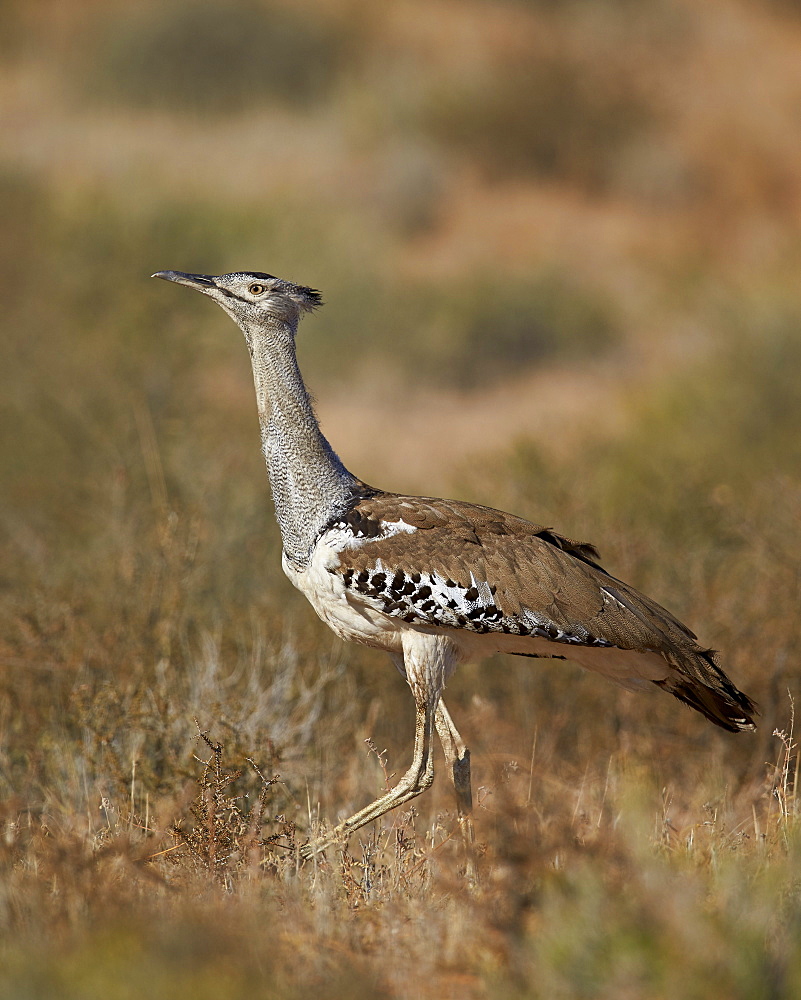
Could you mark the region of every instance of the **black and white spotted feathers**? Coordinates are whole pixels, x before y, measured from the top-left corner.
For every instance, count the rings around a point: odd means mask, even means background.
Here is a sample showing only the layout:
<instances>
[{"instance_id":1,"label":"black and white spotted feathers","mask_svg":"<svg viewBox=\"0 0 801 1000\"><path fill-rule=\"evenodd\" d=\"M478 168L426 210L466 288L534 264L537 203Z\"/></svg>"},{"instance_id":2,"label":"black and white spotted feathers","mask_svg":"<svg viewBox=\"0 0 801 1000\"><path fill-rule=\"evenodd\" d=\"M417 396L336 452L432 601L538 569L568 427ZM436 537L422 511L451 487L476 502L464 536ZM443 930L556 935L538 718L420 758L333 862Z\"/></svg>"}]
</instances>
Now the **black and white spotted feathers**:
<instances>
[{"instance_id":1,"label":"black and white spotted feathers","mask_svg":"<svg viewBox=\"0 0 801 1000\"><path fill-rule=\"evenodd\" d=\"M568 632L544 616L525 608L521 614L513 615L504 612L495 601L497 587L484 580L477 580L471 573L467 584L439 576L436 572L406 574L400 569L386 568L379 559L371 570L347 568L341 575L345 588L370 600L378 610L411 624L457 628L482 634L491 632L543 638L552 642L588 646L609 647L611 643L592 635L585 629Z\"/></svg>"}]
</instances>

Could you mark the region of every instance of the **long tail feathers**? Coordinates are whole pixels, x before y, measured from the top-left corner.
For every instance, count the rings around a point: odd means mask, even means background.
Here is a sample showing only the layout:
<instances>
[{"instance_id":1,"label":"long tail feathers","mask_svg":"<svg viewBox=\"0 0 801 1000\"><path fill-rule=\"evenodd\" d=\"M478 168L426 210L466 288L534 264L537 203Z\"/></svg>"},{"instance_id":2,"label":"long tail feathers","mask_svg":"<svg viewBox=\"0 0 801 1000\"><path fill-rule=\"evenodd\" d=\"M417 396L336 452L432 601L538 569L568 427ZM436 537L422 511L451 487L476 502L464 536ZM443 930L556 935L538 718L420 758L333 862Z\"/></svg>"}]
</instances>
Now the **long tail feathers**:
<instances>
[{"instance_id":1,"label":"long tail feathers","mask_svg":"<svg viewBox=\"0 0 801 1000\"><path fill-rule=\"evenodd\" d=\"M678 670L664 680L653 682L658 686L699 712L716 725L730 732L746 732L756 730L754 715L758 714L758 708L750 698L736 688L714 660L712 651L703 651L695 658L694 671ZM701 678L692 674L703 674Z\"/></svg>"}]
</instances>

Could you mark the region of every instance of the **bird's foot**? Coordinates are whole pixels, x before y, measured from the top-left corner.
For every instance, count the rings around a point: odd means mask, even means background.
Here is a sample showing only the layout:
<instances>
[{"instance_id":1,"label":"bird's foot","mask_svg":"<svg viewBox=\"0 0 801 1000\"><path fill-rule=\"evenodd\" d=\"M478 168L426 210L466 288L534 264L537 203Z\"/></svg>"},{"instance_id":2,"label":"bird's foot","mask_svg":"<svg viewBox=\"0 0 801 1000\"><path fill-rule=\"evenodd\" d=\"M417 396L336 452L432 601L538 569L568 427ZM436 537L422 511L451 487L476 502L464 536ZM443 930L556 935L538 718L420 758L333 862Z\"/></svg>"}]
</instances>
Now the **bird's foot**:
<instances>
[{"instance_id":1,"label":"bird's foot","mask_svg":"<svg viewBox=\"0 0 801 1000\"><path fill-rule=\"evenodd\" d=\"M299 850L300 860L305 863L324 853L327 849L341 844L345 836L334 831L332 834L314 839L303 845Z\"/></svg>"},{"instance_id":2,"label":"bird's foot","mask_svg":"<svg viewBox=\"0 0 801 1000\"><path fill-rule=\"evenodd\" d=\"M314 842L310 842L300 847L299 854L301 862L306 862L313 859L318 852Z\"/></svg>"}]
</instances>

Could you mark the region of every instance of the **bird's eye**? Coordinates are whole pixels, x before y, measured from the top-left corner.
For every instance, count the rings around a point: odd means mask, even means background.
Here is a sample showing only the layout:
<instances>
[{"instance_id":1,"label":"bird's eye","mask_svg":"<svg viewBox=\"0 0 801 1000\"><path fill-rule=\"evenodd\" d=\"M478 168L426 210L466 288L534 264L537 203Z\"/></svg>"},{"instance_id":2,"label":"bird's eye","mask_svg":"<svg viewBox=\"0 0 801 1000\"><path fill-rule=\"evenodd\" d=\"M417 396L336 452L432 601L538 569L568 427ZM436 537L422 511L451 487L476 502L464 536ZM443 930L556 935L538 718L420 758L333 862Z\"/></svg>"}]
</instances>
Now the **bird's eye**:
<instances>
[{"instance_id":1,"label":"bird's eye","mask_svg":"<svg viewBox=\"0 0 801 1000\"><path fill-rule=\"evenodd\" d=\"M258 283L254 283L249 286L249 292L254 295L259 295L265 290L265 286Z\"/></svg>"}]
</instances>

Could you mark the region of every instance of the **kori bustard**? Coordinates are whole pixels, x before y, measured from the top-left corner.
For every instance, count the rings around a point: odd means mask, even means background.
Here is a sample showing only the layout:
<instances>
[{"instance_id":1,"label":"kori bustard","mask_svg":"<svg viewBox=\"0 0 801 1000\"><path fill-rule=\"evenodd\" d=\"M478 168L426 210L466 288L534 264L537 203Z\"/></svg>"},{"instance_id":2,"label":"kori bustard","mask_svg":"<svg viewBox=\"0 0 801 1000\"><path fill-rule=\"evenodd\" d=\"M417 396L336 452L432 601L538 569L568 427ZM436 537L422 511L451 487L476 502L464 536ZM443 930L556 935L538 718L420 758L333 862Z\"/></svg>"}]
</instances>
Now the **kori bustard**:
<instances>
[{"instance_id":1,"label":"kori bustard","mask_svg":"<svg viewBox=\"0 0 801 1000\"><path fill-rule=\"evenodd\" d=\"M499 651L526 656L570 659L629 688L657 685L730 732L754 730L755 705L727 677L709 650L698 643L694 634L660 605L602 569L596 549L510 514L458 501L392 494L369 486L347 470L320 430L296 360L295 337L301 316L322 304L319 292L261 272L240 272L214 276L165 271L153 275L195 289L215 301L242 328L251 358L263 447L283 546L283 571L338 636L387 651L410 686L417 709L413 763L394 788L339 824L328 836L305 846L306 857L340 840L425 790L433 781L433 738L436 731L443 748L463 830L469 829L471 806L470 755L441 698L445 684L459 662Z\"/></svg>"}]
</instances>

